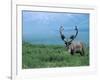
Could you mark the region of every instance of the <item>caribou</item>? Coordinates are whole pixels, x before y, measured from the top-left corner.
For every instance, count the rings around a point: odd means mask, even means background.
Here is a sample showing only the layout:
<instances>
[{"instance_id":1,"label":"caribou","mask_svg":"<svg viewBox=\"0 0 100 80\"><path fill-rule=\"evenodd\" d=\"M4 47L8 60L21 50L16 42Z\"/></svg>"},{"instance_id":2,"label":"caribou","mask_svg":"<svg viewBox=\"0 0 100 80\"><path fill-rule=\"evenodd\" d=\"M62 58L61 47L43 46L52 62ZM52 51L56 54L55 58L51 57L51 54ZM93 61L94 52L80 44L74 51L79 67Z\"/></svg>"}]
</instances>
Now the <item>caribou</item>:
<instances>
[{"instance_id":1,"label":"caribou","mask_svg":"<svg viewBox=\"0 0 100 80\"><path fill-rule=\"evenodd\" d=\"M74 55L76 53L80 53L81 56L84 56L85 52L84 54L84 47L82 42L78 41L74 41L78 34L78 29L76 25L75 28L75 33L76 31L75 35L72 35L68 38L67 39L65 35L64 34L64 30L63 26L60 26L60 35L62 40L63 40L66 47L68 51L71 55Z\"/></svg>"}]
</instances>

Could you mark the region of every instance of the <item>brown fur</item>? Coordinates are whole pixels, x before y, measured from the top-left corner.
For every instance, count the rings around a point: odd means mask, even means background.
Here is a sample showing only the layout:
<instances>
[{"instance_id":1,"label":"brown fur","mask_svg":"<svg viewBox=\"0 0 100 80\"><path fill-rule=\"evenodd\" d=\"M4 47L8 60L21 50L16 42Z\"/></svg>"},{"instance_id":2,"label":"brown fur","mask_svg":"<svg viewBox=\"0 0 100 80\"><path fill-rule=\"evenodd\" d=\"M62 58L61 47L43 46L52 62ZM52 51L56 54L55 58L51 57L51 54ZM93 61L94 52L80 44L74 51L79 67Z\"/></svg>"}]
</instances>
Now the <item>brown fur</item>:
<instances>
[{"instance_id":1,"label":"brown fur","mask_svg":"<svg viewBox=\"0 0 100 80\"><path fill-rule=\"evenodd\" d=\"M70 52L73 56L75 53L80 53L81 56L85 55L84 54L84 48L82 43L80 42L72 42L68 47L69 54Z\"/></svg>"}]
</instances>

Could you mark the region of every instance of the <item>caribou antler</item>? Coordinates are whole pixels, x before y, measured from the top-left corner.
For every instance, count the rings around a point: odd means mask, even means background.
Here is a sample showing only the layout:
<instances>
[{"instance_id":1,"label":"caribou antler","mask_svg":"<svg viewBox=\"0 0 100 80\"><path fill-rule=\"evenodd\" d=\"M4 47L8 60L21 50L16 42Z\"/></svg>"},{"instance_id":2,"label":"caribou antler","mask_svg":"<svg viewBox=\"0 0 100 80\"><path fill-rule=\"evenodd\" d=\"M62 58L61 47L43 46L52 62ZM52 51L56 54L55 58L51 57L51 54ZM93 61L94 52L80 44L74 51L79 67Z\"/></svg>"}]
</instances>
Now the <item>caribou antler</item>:
<instances>
[{"instance_id":1,"label":"caribou antler","mask_svg":"<svg viewBox=\"0 0 100 80\"><path fill-rule=\"evenodd\" d=\"M70 41L67 41L67 38L65 37L63 32L64 30L63 25L62 27L61 25L60 30L61 39L65 42L66 46L69 46L71 43L76 37L78 33L77 25L76 27L75 25L76 34L75 35L71 35L70 37Z\"/></svg>"},{"instance_id":2,"label":"caribou antler","mask_svg":"<svg viewBox=\"0 0 100 80\"><path fill-rule=\"evenodd\" d=\"M77 25L76 27L75 25L76 34L75 35L71 35L70 38L71 39L70 42L72 42L76 37L78 33Z\"/></svg>"},{"instance_id":3,"label":"caribou antler","mask_svg":"<svg viewBox=\"0 0 100 80\"><path fill-rule=\"evenodd\" d=\"M62 25L59 30L60 32L61 38L64 42L65 38L63 31L64 29Z\"/></svg>"}]
</instances>

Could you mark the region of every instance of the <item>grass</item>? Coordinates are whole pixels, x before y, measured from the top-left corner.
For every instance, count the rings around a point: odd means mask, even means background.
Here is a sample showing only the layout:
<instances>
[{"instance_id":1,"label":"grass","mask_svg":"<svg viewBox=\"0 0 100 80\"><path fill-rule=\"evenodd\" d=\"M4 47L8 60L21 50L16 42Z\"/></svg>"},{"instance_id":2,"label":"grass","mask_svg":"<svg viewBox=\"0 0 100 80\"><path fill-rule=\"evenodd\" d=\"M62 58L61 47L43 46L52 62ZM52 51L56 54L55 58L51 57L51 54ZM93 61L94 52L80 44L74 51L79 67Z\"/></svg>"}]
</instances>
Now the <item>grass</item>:
<instances>
[{"instance_id":1,"label":"grass","mask_svg":"<svg viewBox=\"0 0 100 80\"><path fill-rule=\"evenodd\" d=\"M85 51L85 56L80 56L80 54L76 54L72 56L70 53L68 53L65 47L60 45L42 45L44 44L35 45L24 42L23 41L22 48L22 68L26 69L31 68L43 68L58 67L68 67L83 66L88 66L89 64L89 48L86 48Z\"/></svg>"}]
</instances>

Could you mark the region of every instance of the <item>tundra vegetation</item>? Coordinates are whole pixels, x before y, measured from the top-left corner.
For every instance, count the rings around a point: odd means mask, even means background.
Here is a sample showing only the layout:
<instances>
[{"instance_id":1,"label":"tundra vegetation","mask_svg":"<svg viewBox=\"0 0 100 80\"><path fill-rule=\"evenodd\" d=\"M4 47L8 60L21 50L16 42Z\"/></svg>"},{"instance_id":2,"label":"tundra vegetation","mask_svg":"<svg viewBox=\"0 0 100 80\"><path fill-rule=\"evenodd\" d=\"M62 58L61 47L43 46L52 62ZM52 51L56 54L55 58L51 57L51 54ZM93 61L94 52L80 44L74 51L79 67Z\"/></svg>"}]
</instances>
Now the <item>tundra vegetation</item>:
<instances>
[{"instance_id":1,"label":"tundra vegetation","mask_svg":"<svg viewBox=\"0 0 100 80\"><path fill-rule=\"evenodd\" d=\"M23 41L22 44L22 68L26 69L31 68L44 68L59 67L74 67L79 66L77 67L82 66L89 66L89 48L86 44L85 47L84 51L85 49L85 55L83 56L79 55L81 54L76 54L72 56L65 47L67 46L61 45L52 45L36 44L31 44L27 42Z\"/></svg>"},{"instance_id":2,"label":"tundra vegetation","mask_svg":"<svg viewBox=\"0 0 100 80\"><path fill-rule=\"evenodd\" d=\"M43 68L62 67L74 67L89 66L89 55L91 55L91 53L89 53L89 30L90 18L90 14L86 13L69 12L65 12L59 11L60 12L44 11L33 11L23 10L22 13L22 68L26 69L31 68Z\"/></svg>"}]
</instances>

